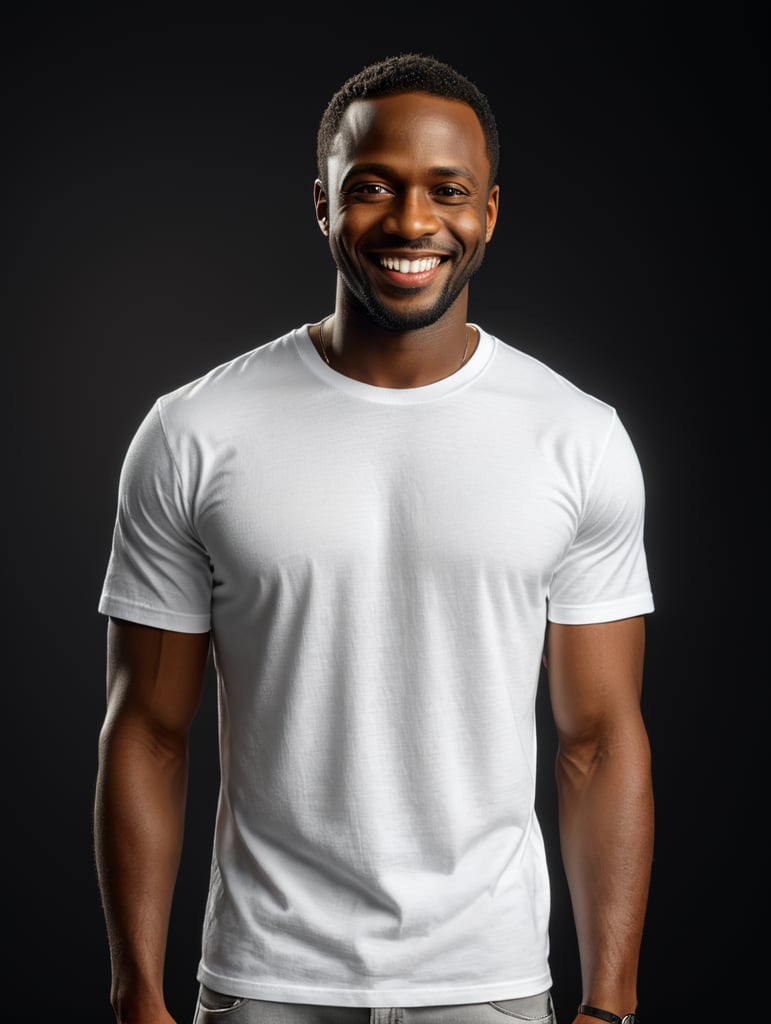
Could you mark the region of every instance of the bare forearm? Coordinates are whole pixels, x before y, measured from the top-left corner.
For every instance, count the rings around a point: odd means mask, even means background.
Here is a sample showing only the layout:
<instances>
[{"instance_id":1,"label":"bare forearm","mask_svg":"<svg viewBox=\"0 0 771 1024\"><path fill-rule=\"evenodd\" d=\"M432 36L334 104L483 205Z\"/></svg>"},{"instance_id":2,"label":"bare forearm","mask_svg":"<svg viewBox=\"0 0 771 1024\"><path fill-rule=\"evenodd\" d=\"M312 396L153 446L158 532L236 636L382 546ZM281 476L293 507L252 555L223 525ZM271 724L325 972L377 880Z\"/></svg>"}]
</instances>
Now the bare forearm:
<instances>
[{"instance_id":1,"label":"bare forearm","mask_svg":"<svg viewBox=\"0 0 771 1024\"><path fill-rule=\"evenodd\" d=\"M648 896L653 846L653 802L649 748L643 726L590 756L561 751L557 763L562 854L573 906L580 953L584 1001L609 1009L619 1006L624 1013L636 1008L639 953Z\"/></svg>"},{"instance_id":2,"label":"bare forearm","mask_svg":"<svg viewBox=\"0 0 771 1024\"><path fill-rule=\"evenodd\" d=\"M153 742L126 722L107 726L101 739L95 810L95 844L98 874L109 941L113 974L111 998L118 1020L168 1021L163 1002L163 971L170 910L182 845L187 774L187 758L184 746L177 750Z\"/></svg>"}]
</instances>

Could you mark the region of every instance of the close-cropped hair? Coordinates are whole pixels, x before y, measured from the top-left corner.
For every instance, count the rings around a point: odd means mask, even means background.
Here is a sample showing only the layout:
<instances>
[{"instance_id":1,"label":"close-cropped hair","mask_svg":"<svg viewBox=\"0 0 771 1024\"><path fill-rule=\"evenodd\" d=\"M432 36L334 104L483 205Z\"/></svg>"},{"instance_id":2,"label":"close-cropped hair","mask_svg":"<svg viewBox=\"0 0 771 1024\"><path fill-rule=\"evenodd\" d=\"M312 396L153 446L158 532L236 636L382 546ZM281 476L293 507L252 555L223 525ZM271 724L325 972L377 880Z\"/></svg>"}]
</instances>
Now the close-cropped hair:
<instances>
[{"instance_id":1,"label":"close-cropped hair","mask_svg":"<svg viewBox=\"0 0 771 1024\"><path fill-rule=\"evenodd\" d=\"M474 110L483 131L490 168L489 187L496 183L499 159L499 139L496 121L488 99L474 83L450 65L433 57L416 53L406 53L389 57L368 65L345 81L331 98L321 118L317 136L317 169L320 180L325 183L328 157L340 128L341 121L350 104L357 100L378 98L408 92L419 92L465 103Z\"/></svg>"}]
</instances>

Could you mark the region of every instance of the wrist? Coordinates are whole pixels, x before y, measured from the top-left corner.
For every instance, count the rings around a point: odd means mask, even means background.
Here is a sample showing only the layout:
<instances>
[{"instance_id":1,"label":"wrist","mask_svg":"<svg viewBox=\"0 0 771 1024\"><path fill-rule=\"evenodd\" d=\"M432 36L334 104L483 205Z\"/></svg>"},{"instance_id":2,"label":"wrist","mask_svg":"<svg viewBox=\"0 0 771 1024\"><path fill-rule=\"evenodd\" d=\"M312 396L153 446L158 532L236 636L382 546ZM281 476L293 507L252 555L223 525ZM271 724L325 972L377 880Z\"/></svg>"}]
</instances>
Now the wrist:
<instances>
[{"instance_id":1,"label":"wrist","mask_svg":"<svg viewBox=\"0 0 771 1024\"><path fill-rule=\"evenodd\" d=\"M606 1022L606 1024L639 1024L639 1016L637 1010L620 1015L610 1011L595 1006L590 1004L583 1003L578 1006L577 1014L593 1020L600 1020Z\"/></svg>"}]
</instances>

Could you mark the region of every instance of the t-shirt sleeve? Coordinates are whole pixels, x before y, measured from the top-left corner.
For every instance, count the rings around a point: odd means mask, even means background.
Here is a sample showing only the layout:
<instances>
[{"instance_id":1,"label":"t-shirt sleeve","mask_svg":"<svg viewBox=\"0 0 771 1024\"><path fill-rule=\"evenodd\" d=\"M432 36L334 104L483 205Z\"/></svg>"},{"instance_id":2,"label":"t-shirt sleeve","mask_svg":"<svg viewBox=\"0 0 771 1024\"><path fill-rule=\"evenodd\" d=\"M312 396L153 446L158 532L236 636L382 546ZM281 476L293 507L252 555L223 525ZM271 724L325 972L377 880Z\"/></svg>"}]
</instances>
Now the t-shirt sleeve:
<instances>
[{"instance_id":1,"label":"t-shirt sleeve","mask_svg":"<svg viewBox=\"0 0 771 1024\"><path fill-rule=\"evenodd\" d=\"M575 536L552 577L549 594L548 617L550 621L566 624L581 624L615 620L652 612L654 608L644 544L645 495L643 477L638 457L627 432L615 414L607 441L588 482Z\"/></svg>"},{"instance_id":2,"label":"t-shirt sleeve","mask_svg":"<svg viewBox=\"0 0 771 1024\"><path fill-rule=\"evenodd\" d=\"M156 402L138 429L128 449L120 474L117 511L108 566L97 610L105 615L179 632L205 632L209 631L212 581L211 563L194 527L192 510L179 469L170 449L161 418L160 403Z\"/></svg>"}]
</instances>

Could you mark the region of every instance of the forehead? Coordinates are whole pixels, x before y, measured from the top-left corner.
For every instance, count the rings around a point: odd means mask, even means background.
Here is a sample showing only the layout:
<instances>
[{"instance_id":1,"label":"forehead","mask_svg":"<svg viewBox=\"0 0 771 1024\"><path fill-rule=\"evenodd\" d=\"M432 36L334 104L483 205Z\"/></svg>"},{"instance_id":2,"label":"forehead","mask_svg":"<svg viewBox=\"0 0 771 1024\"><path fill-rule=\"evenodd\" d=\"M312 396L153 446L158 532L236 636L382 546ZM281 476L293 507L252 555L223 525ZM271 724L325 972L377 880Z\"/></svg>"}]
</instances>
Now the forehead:
<instances>
[{"instance_id":1,"label":"forehead","mask_svg":"<svg viewBox=\"0 0 771 1024\"><path fill-rule=\"evenodd\" d=\"M421 93L405 93L380 98L354 101L345 112L330 157L330 174L334 171L344 174L357 164L410 165L415 169L433 167L466 167L481 183L486 185L489 167L484 134L474 110L465 103Z\"/></svg>"}]
</instances>

